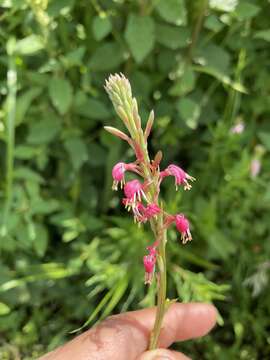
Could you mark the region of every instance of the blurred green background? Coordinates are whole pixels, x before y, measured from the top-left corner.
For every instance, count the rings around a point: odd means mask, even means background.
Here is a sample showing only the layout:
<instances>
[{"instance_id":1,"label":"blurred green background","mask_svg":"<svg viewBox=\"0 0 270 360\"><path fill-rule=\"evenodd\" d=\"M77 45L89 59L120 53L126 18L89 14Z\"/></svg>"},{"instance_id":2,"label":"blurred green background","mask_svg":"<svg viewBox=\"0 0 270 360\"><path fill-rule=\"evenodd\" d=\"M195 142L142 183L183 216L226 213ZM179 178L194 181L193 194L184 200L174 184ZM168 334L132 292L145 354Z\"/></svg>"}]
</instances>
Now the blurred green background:
<instances>
[{"instance_id":1,"label":"blurred green background","mask_svg":"<svg viewBox=\"0 0 270 360\"><path fill-rule=\"evenodd\" d=\"M126 145L103 130L104 125L121 127L103 87L105 78L111 73L122 71L130 80L144 121L153 107L156 115L150 149L153 155L160 149L164 152L163 169L171 162L177 163L197 179L191 192L175 191L172 178L164 182L162 194L169 212L184 212L191 221L194 241L183 247L175 230L170 230L168 248L169 272L169 296L184 301L201 301L214 302L220 313L219 326L205 339L177 346L195 359L270 359L270 295L269 291L270 245L269 237L270 181L270 96L270 2L266 0L165 0L91 0L1 0L0 5L0 91L1 99L0 122L0 194L1 218L0 237L0 359L33 359L73 337L68 333L79 327L88 319L90 325L109 314L154 305L154 288L147 289L143 283L142 257L152 238L148 227L138 229L121 206L120 194L111 191L111 168L118 161L132 161L133 157Z\"/></svg>"}]
</instances>

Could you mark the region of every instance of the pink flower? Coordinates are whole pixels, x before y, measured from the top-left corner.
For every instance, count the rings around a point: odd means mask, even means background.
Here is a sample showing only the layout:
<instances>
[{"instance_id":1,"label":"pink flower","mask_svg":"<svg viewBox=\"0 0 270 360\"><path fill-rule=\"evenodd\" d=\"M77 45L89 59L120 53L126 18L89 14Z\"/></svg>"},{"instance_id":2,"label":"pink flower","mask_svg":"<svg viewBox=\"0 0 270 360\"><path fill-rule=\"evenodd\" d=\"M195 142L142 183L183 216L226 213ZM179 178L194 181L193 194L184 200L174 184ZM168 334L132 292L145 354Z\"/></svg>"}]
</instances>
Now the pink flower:
<instances>
[{"instance_id":1,"label":"pink flower","mask_svg":"<svg viewBox=\"0 0 270 360\"><path fill-rule=\"evenodd\" d=\"M120 187L122 188L125 183L125 171L129 170L130 171L136 171L136 165L132 163L128 164L121 162L120 162L115 165L114 166L112 170L113 184L112 189L117 191L119 182L120 182Z\"/></svg>"},{"instance_id":2,"label":"pink flower","mask_svg":"<svg viewBox=\"0 0 270 360\"><path fill-rule=\"evenodd\" d=\"M233 134L239 134L243 133L243 132L245 129L245 125L243 121L241 121L237 123L230 129L230 132Z\"/></svg>"},{"instance_id":3,"label":"pink flower","mask_svg":"<svg viewBox=\"0 0 270 360\"><path fill-rule=\"evenodd\" d=\"M156 256L156 247L152 246L147 247L149 254L144 256L143 258L143 262L145 270L145 284L151 284L152 282L155 270Z\"/></svg>"},{"instance_id":4,"label":"pink flower","mask_svg":"<svg viewBox=\"0 0 270 360\"><path fill-rule=\"evenodd\" d=\"M129 212L132 207L134 217L134 221L140 223L144 223L153 217L160 213L161 210L158 205L154 204L149 204L145 207L141 202L131 203L129 199L127 198L123 198L122 202L128 210Z\"/></svg>"},{"instance_id":5,"label":"pink flower","mask_svg":"<svg viewBox=\"0 0 270 360\"><path fill-rule=\"evenodd\" d=\"M138 199L141 202L142 195L147 201L147 199L143 189L143 185L139 180L135 179L126 183L124 187L124 192L127 199L127 200L125 201L131 205L137 204L136 203Z\"/></svg>"},{"instance_id":6,"label":"pink flower","mask_svg":"<svg viewBox=\"0 0 270 360\"><path fill-rule=\"evenodd\" d=\"M160 175L161 181L164 177L169 176L174 176L175 178L175 182L176 190L178 189L178 185L182 185L184 186L184 190L190 190L192 186L188 183L188 180L193 181L195 181L195 178L189 175L182 169L176 165L170 164L165 170L160 172Z\"/></svg>"},{"instance_id":7,"label":"pink flower","mask_svg":"<svg viewBox=\"0 0 270 360\"><path fill-rule=\"evenodd\" d=\"M261 167L261 163L259 159L253 158L255 159L252 159L250 166L250 173L252 178L258 177L256 176L260 173Z\"/></svg>"},{"instance_id":8,"label":"pink flower","mask_svg":"<svg viewBox=\"0 0 270 360\"><path fill-rule=\"evenodd\" d=\"M181 239L184 245L187 242L192 240L192 238L189 227L189 222L186 217L182 214L178 214L175 216L175 220L176 226L178 230L181 234Z\"/></svg>"},{"instance_id":9,"label":"pink flower","mask_svg":"<svg viewBox=\"0 0 270 360\"><path fill-rule=\"evenodd\" d=\"M152 204L148 204L144 211L144 217L148 220L153 217L159 214L161 210L157 204L153 203Z\"/></svg>"}]
</instances>

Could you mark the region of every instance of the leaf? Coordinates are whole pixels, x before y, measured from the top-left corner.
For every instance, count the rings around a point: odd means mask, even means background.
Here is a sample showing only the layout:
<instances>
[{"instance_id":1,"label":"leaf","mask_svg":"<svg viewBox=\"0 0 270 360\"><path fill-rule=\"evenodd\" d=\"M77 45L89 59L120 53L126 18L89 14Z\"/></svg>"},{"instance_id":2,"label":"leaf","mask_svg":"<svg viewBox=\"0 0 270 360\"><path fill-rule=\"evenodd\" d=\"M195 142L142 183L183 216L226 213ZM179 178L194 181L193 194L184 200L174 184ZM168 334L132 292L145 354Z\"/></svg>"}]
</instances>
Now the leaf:
<instances>
[{"instance_id":1,"label":"leaf","mask_svg":"<svg viewBox=\"0 0 270 360\"><path fill-rule=\"evenodd\" d=\"M166 21L173 24L180 26L186 25L187 23L187 13L184 0L165 0L167 1L160 0L156 6L156 9L160 16Z\"/></svg>"},{"instance_id":2,"label":"leaf","mask_svg":"<svg viewBox=\"0 0 270 360\"><path fill-rule=\"evenodd\" d=\"M125 38L128 44L132 54L134 58L137 63L141 63L145 58L151 51L153 49L155 41L155 31L154 22L151 17L143 16L139 16L134 14L130 14L128 18L127 25L125 32Z\"/></svg>"},{"instance_id":3,"label":"leaf","mask_svg":"<svg viewBox=\"0 0 270 360\"><path fill-rule=\"evenodd\" d=\"M36 236L33 243L33 246L38 256L43 257L47 249L49 236L47 228L41 224L35 224L35 230Z\"/></svg>"},{"instance_id":4,"label":"leaf","mask_svg":"<svg viewBox=\"0 0 270 360\"><path fill-rule=\"evenodd\" d=\"M65 65L67 67L78 66L82 65L82 59L85 53L86 49L84 46L80 46L74 50L69 52L63 57L61 59Z\"/></svg>"},{"instance_id":5,"label":"leaf","mask_svg":"<svg viewBox=\"0 0 270 360\"><path fill-rule=\"evenodd\" d=\"M216 15L211 15L207 16L204 23L204 27L210 30L211 30L216 33L220 31L224 26L224 25L219 19Z\"/></svg>"},{"instance_id":6,"label":"leaf","mask_svg":"<svg viewBox=\"0 0 270 360\"><path fill-rule=\"evenodd\" d=\"M188 126L193 129L197 127L197 121L200 115L200 106L194 101L188 98L182 98L177 105L177 109L179 113Z\"/></svg>"},{"instance_id":7,"label":"leaf","mask_svg":"<svg viewBox=\"0 0 270 360\"><path fill-rule=\"evenodd\" d=\"M106 71L111 70L115 68L121 64L124 60L124 56L123 49L116 43L112 42L108 42L103 44L94 52L89 62L89 66L92 71Z\"/></svg>"},{"instance_id":8,"label":"leaf","mask_svg":"<svg viewBox=\"0 0 270 360\"><path fill-rule=\"evenodd\" d=\"M210 0L209 5L212 9L221 11L226 12L230 12L234 11L238 3L238 0Z\"/></svg>"},{"instance_id":9,"label":"leaf","mask_svg":"<svg viewBox=\"0 0 270 360\"><path fill-rule=\"evenodd\" d=\"M31 55L43 49L44 48L44 44L43 40L40 36L33 34L25 38L18 41L17 40L15 51L20 55Z\"/></svg>"},{"instance_id":10,"label":"leaf","mask_svg":"<svg viewBox=\"0 0 270 360\"><path fill-rule=\"evenodd\" d=\"M236 8L234 13L237 18L242 21L249 19L255 16L259 13L261 9L257 6L249 2L243 2L241 1Z\"/></svg>"},{"instance_id":11,"label":"leaf","mask_svg":"<svg viewBox=\"0 0 270 360\"><path fill-rule=\"evenodd\" d=\"M169 89L169 94L172 96L181 96L185 95L193 90L195 86L196 78L193 70L189 67L184 72L181 78L177 80L175 84Z\"/></svg>"},{"instance_id":12,"label":"leaf","mask_svg":"<svg viewBox=\"0 0 270 360\"><path fill-rule=\"evenodd\" d=\"M173 50L186 47L188 45L190 38L190 31L186 28L181 28L170 25L161 24L157 24L159 25L156 25L156 36L157 42L158 42L167 47Z\"/></svg>"},{"instance_id":13,"label":"leaf","mask_svg":"<svg viewBox=\"0 0 270 360\"><path fill-rule=\"evenodd\" d=\"M270 42L270 29L266 29L268 30L263 30L255 32L254 37L256 39L262 39L266 41Z\"/></svg>"},{"instance_id":14,"label":"leaf","mask_svg":"<svg viewBox=\"0 0 270 360\"><path fill-rule=\"evenodd\" d=\"M55 107L61 115L65 114L68 110L71 104L72 100L72 87L69 81L69 80L61 78L53 78L50 80L49 87L49 95L52 102Z\"/></svg>"},{"instance_id":15,"label":"leaf","mask_svg":"<svg viewBox=\"0 0 270 360\"><path fill-rule=\"evenodd\" d=\"M95 16L93 20L92 27L94 38L98 41L102 40L104 38L111 32L112 28L111 22L109 18L107 17Z\"/></svg>"},{"instance_id":16,"label":"leaf","mask_svg":"<svg viewBox=\"0 0 270 360\"><path fill-rule=\"evenodd\" d=\"M94 166L99 166L104 165L106 158L106 153L103 147L96 143L90 143L88 147L89 154L91 154L91 156L89 158L89 163L93 165Z\"/></svg>"},{"instance_id":17,"label":"leaf","mask_svg":"<svg viewBox=\"0 0 270 360\"><path fill-rule=\"evenodd\" d=\"M42 177L36 172L27 167L21 166L22 167L17 167L15 173L15 178L22 180L29 181L31 181L39 183L43 183L44 181Z\"/></svg>"},{"instance_id":18,"label":"leaf","mask_svg":"<svg viewBox=\"0 0 270 360\"><path fill-rule=\"evenodd\" d=\"M84 162L88 161L88 152L87 147L85 143L81 138L75 137L71 137L64 142L64 145L66 149L69 154L74 170L77 171L80 169Z\"/></svg>"},{"instance_id":19,"label":"leaf","mask_svg":"<svg viewBox=\"0 0 270 360\"><path fill-rule=\"evenodd\" d=\"M270 150L270 132L259 132L258 135L262 143L267 149L269 152Z\"/></svg>"},{"instance_id":20,"label":"leaf","mask_svg":"<svg viewBox=\"0 0 270 360\"><path fill-rule=\"evenodd\" d=\"M96 99L87 99L80 104L75 106L75 112L80 115L93 119L104 120L110 117L111 113L110 113L105 105L100 101Z\"/></svg>"},{"instance_id":21,"label":"leaf","mask_svg":"<svg viewBox=\"0 0 270 360\"><path fill-rule=\"evenodd\" d=\"M16 106L16 125L18 125L22 123L27 112L27 111L34 99L38 97L42 91L42 88L38 87L34 87L26 91L19 96L18 95Z\"/></svg>"},{"instance_id":22,"label":"leaf","mask_svg":"<svg viewBox=\"0 0 270 360\"><path fill-rule=\"evenodd\" d=\"M30 144L46 144L53 140L58 134L60 132L61 128L61 119L56 116L52 116L51 114L51 116L47 118L35 123L30 125L29 133L27 138L27 142Z\"/></svg>"},{"instance_id":23,"label":"leaf","mask_svg":"<svg viewBox=\"0 0 270 360\"><path fill-rule=\"evenodd\" d=\"M66 14L73 8L75 1L76 0L58 0L56 1L50 1L47 9L49 16L53 17L57 16L62 13Z\"/></svg>"},{"instance_id":24,"label":"leaf","mask_svg":"<svg viewBox=\"0 0 270 360\"><path fill-rule=\"evenodd\" d=\"M10 310L9 306L4 303L0 302L0 316L6 315L10 313L11 309Z\"/></svg>"},{"instance_id":25,"label":"leaf","mask_svg":"<svg viewBox=\"0 0 270 360\"><path fill-rule=\"evenodd\" d=\"M29 160L30 159L37 155L38 151L39 150L35 147L24 145L17 145L14 152L15 157L19 159Z\"/></svg>"},{"instance_id":26,"label":"leaf","mask_svg":"<svg viewBox=\"0 0 270 360\"><path fill-rule=\"evenodd\" d=\"M112 296L106 307L101 315L101 319L103 319L107 317L113 310L115 307L119 302L123 296L128 286L129 282L128 276L127 275L120 279L116 286Z\"/></svg>"},{"instance_id":27,"label":"leaf","mask_svg":"<svg viewBox=\"0 0 270 360\"><path fill-rule=\"evenodd\" d=\"M234 81L230 79L230 77L210 67L202 66L192 66L193 70L200 72L205 73L214 77L222 83L229 86L235 90L241 93L247 94L248 92L244 85L239 82L234 82Z\"/></svg>"},{"instance_id":28,"label":"leaf","mask_svg":"<svg viewBox=\"0 0 270 360\"><path fill-rule=\"evenodd\" d=\"M210 67L216 70L225 74L229 71L230 62L231 58L230 57L230 53L223 48L223 47L212 44L207 45L209 46L205 46L201 48L196 51L196 56L199 60L200 64L204 66Z\"/></svg>"}]
</instances>

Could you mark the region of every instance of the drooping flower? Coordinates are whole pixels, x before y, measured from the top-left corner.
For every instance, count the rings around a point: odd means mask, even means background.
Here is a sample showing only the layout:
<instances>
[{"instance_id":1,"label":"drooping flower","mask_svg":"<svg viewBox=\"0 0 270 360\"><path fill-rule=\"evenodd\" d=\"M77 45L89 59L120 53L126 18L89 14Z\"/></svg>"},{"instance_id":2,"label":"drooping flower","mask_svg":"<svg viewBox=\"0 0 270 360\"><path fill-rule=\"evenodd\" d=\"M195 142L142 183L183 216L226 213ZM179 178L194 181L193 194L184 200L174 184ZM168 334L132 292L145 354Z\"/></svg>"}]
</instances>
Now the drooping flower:
<instances>
[{"instance_id":1,"label":"drooping flower","mask_svg":"<svg viewBox=\"0 0 270 360\"><path fill-rule=\"evenodd\" d=\"M245 125L243 121L238 121L230 130L231 133L234 134L239 134L243 133L243 132L245 129Z\"/></svg>"},{"instance_id":2,"label":"drooping flower","mask_svg":"<svg viewBox=\"0 0 270 360\"><path fill-rule=\"evenodd\" d=\"M259 159L255 158L253 159L252 160L250 166L250 174L252 178L258 177L256 176L260 173L261 167L261 163Z\"/></svg>"},{"instance_id":3,"label":"drooping flower","mask_svg":"<svg viewBox=\"0 0 270 360\"><path fill-rule=\"evenodd\" d=\"M143 214L146 219L147 220L148 220L153 217L159 214L161 210L157 204L153 203L149 204L148 204L144 211L144 214Z\"/></svg>"},{"instance_id":4,"label":"drooping flower","mask_svg":"<svg viewBox=\"0 0 270 360\"><path fill-rule=\"evenodd\" d=\"M156 247L154 246L151 246L147 247L149 254L144 256L143 258L143 262L145 270L145 284L151 284L152 282L155 270L156 256L157 252L156 251Z\"/></svg>"},{"instance_id":5,"label":"drooping flower","mask_svg":"<svg viewBox=\"0 0 270 360\"><path fill-rule=\"evenodd\" d=\"M149 204L145 207L142 203L138 201L135 203L131 203L129 199L128 198L124 198L123 197L122 202L128 210L129 211L132 209L134 217L134 221L139 223L144 223L153 217L159 214L161 210L158 205L153 203Z\"/></svg>"},{"instance_id":6,"label":"drooping flower","mask_svg":"<svg viewBox=\"0 0 270 360\"><path fill-rule=\"evenodd\" d=\"M143 185L139 180L135 179L126 183L124 187L124 192L127 200L125 201L131 205L137 204L136 203L137 201L141 202L142 196L147 200L146 196L143 189L144 189Z\"/></svg>"},{"instance_id":7,"label":"drooping flower","mask_svg":"<svg viewBox=\"0 0 270 360\"><path fill-rule=\"evenodd\" d=\"M165 170L160 172L160 177L161 181L164 177L170 176L174 176L175 180L176 191L178 189L178 185L182 185L184 186L184 190L190 190L192 187L188 180L192 181L192 182L196 180L195 178L186 173L183 169L176 165L172 164L165 169Z\"/></svg>"},{"instance_id":8,"label":"drooping flower","mask_svg":"<svg viewBox=\"0 0 270 360\"><path fill-rule=\"evenodd\" d=\"M181 234L181 239L183 243L184 244L192 240L192 238L189 226L189 222L186 217L182 214L177 214L175 217L175 223L178 230Z\"/></svg>"},{"instance_id":9,"label":"drooping flower","mask_svg":"<svg viewBox=\"0 0 270 360\"><path fill-rule=\"evenodd\" d=\"M128 171L135 171L136 169L136 165L132 163L128 164L127 164L123 162L119 162L113 167L112 171L113 183L112 188L113 190L117 190L118 189L118 185L120 182L120 187L122 188L125 183L125 172Z\"/></svg>"}]
</instances>

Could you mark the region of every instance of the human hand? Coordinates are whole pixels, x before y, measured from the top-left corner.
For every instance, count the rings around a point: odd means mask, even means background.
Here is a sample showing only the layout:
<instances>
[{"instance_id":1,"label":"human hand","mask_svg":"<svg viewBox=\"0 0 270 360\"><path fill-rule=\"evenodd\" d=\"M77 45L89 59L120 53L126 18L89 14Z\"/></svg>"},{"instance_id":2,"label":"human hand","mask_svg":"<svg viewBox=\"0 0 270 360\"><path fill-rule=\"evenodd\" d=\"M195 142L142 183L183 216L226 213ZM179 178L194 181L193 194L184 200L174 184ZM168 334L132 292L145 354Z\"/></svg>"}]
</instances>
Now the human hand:
<instances>
[{"instance_id":1,"label":"human hand","mask_svg":"<svg viewBox=\"0 0 270 360\"><path fill-rule=\"evenodd\" d=\"M216 323L216 309L211 305L200 303L194 303L184 304L176 303L171 305L165 315L159 341L159 349L150 351L146 351L148 346L150 334L154 324L155 318L155 308L134 311L112 316L107 319L96 326L90 329L54 351L43 356L38 360L143 360L188 360L189 358L182 353L166 349L176 341L182 341L203 336L209 332Z\"/></svg>"}]
</instances>

